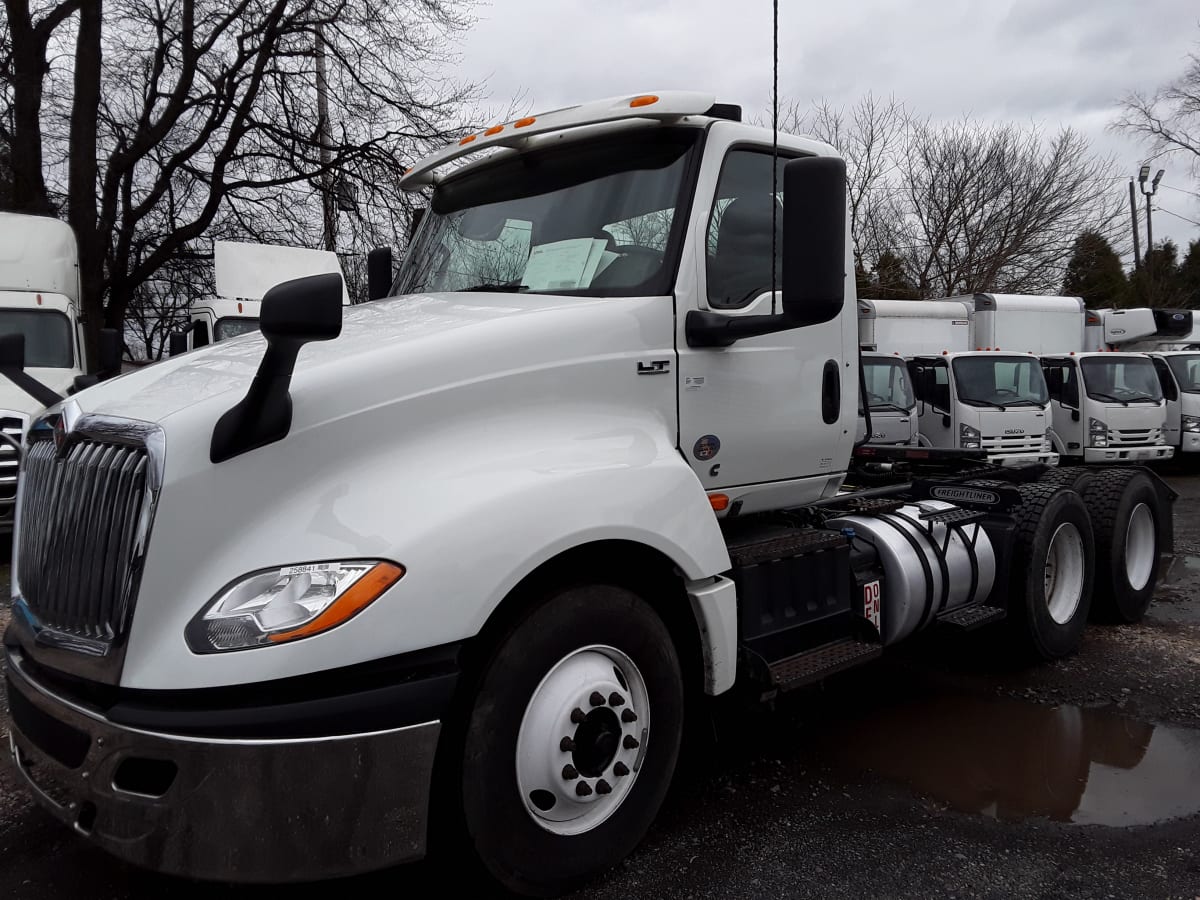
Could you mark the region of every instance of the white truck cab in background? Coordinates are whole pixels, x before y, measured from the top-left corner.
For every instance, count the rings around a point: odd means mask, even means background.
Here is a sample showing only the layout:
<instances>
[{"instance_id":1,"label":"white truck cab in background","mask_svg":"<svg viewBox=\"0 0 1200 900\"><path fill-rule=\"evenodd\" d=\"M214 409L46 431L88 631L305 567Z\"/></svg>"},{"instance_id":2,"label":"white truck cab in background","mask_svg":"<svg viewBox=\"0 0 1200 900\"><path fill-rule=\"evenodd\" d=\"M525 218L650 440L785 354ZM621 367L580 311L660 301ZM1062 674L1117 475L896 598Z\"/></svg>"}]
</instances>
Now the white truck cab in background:
<instances>
[{"instance_id":1,"label":"white truck cab in background","mask_svg":"<svg viewBox=\"0 0 1200 900\"><path fill-rule=\"evenodd\" d=\"M914 446L918 444L918 420L915 397L905 359L897 355L863 351L861 355L863 382L870 414L871 432L869 442L873 444ZM866 437L866 418L860 417L859 440Z\"/></svg>"},{"instance_id":2,"label":"white truck cab in background","mask_svg":"<svg viewBox=\"0 0 1200 900\"><path fill-rule=\"evenodd\" d=\"M948 298L945 302L859 299L860 344L864 348L907 357L917 403L919 440L925 446L950 449L986 450L990 461L1005 465L1054 464L1058 461L1047 436L1049 421L1045 383L1035 357L1025 354L996 352L990 343L977 349L976 328L990 337L998 326L1002 332L1008 324L986 315L975 326L973 298Z\"/></svg>"},{"instance_id":3,"label":"white truck cab in background","mask_svg":"<svg viewBox=\"0 0 1200 900\"><path fill-rule=\"evenodd\" d=\"M87 370L80 312L80 290L76 240L70 226L55 218L0 212L0 335L18 333L24 336L26 373L54 392L65 395L77 378ZM30 416L42 409L45 405L6 379L0 379L0 429L20 442ZM17 453L5 442L0 442L0 533L12 529L18 467Z\"/></svg>"},{"instance_id":4,"label":"white truck cab in background","mask_svg":"<svg viewBox=\"0 0 1200 900\"><path fill-rule=\"evenodd\" d=\"M261 300L270 287L285 281L306 276L330 273L343 274L340 262L335 252L288 246L214 240L215 296L193 304L191 310L188 349L258 331ZM350 305L350 298L343 278L343 305Z\"/></svg>"}]
</instances>

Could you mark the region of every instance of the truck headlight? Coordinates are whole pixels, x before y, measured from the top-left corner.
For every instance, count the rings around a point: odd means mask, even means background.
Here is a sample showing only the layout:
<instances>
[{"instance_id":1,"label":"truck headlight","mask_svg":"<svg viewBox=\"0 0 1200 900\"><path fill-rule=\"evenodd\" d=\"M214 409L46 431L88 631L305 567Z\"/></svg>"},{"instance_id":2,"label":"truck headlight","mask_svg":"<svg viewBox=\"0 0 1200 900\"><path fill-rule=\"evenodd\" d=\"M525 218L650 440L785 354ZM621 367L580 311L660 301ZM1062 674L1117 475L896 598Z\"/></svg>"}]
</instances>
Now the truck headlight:
<instances>
[{"instance_id":1,"label":"truck headlight","mask_svg":"<svg viewBox=\"0 0 1200 900\"><path fill-rule=\"evenodd\" d=\"M250 648L292 641L327 631L347 621L369 605L403 576L405 569L391 562L355 560L279 567L250 574L229 585L188 624L185 637L190 648L194 653L209 653Z\"/></svg>"},{"instance_id":2,"label":"truck headlight","mask_svg":"<svg viewBox=\"0 0 1200 900\"><path fill-rule=\"evenodd\" d=\"M1053 451L1053 444L1051 439L1048 435L1043 438L1040 452L1045 453L1049 453Z\"/></svg>"},{"instance_id":3,"label":"truck headlight","mask_svg":"<svg viewBox=\"0 0 1200 900\"><path fill-rule=\"evenodd\" d=\"M1189 433L1200 433L1200 417L1196 416L1184 415L1182 418L1182 430Z\"/></svg>"},{"instance_id":4,"label":"truck headlight","mask_svg":"<svg viewBox=\"0 0 1200 900\"><path fill-rule=\"evenodd\" d=\"M981 435L978 429L964 423L960 423L960 446L964 449L979 449L981 446Z\"/></svg>"},{"instance_id":5,"label":"truck headlight","mask_svg":"<svg viewBox=\"0 0 1200 900\"><path fill-rule=\"evenodd\" d=\"M1097 419L1089 417L1088 423L1089 427L1089 442L1092 447L1107 447L1109 430L1107 424Z\"/></svg>"}]
</instances>

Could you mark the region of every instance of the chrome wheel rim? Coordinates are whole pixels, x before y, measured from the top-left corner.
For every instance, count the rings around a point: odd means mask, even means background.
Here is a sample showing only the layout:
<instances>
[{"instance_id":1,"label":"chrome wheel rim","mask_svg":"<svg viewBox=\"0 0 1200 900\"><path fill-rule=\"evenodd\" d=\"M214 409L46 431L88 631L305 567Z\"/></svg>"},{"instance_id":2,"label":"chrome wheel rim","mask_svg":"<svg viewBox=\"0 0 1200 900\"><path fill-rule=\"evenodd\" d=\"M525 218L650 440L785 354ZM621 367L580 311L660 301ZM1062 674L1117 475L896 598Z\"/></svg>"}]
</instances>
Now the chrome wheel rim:
<instances>
[{"instance_id":1,"label":"chrome wheel rim","mask_svg":"<svg viewBox=\"0 0 1200 900\"><path fill-rule=\"evenodd\" d=\"M1083 539L1077 527L1070 523L1063 523L1054 532L1046 554L1044 574L1045 597L1049 614L1054 622L1061 625L1067 624L1074 616L1081 602L1085 571Z\"/></svg>"},{"instance_id":2,"label":"chrome wheel rim","mask_svg":"<svg viewBox=\"0 0 1200 900\"><path fill-rule=\"evenodd\" d=\"M1140 502L1134 508L1130 516L1125 542L1125 554L1126 576L1132 589L1140 591L1147 585L1151 577L1156 553L1156 538L1154 517L1148 505Z\"/></svg>"},{"instance_id":3,"label":"chrome wheel rim","mask_svg":"<svg viewBox=\"0 0 1200 900\"><path fill-rule=\"evenodd\" d=\"M527 812L540 827L557 835L575 835L592 830L608 819L627 797L640 770L646 749L650 720L648 697L644 679L630 657L610 646L594 645L575 650L553 666L535 690L522 717L517 743L516 770L519 793Z\"/></svg>"}]
</instances>

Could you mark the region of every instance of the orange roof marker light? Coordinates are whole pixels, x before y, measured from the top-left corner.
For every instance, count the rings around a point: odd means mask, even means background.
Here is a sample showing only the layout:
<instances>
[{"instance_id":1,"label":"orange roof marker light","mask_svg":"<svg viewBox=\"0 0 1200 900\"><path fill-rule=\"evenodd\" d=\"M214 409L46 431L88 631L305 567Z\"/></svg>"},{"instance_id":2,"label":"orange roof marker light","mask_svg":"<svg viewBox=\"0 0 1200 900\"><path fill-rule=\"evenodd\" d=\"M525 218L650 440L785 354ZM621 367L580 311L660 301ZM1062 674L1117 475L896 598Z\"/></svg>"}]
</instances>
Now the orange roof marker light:
<instances>
[{"instance_id":1,"label":"orange roof marker light","mask_svg":"<svg viewBox=\"0 0 1200 900\"><path fill-rule=\"evenodd\" d=\"M648 106L658 102L659 101L659 97L655 95L641 95L632 99L629 104L630 108L638 108Z\"/></svg>"},{"instance_id":2,"label":"orange roof marker light","mask_svg":"<svg viewBox=\"0 0 1200 900\"><path fill-rule=\"evenodd\" d=\"M503 131L504 127L503 125L496 125L491 127L484 131L484 136L491 136L499 133Z\"/></svg>"},{"instance_id":3,"label":"orange roof marker light","mask_svg":"<svg viewBox=\"0 0 1200 900\"><path fill-rule=\"evenodd\" d=\"M708 497L711 506L714 511L723 511L728 508L730 501L728 495L720 493L709 494Z\"/></svg>"},{"instance_id":4,"label":"orange roof marker light","mask_svg":"<svg viewBox=\"0 0 1200 900\"><path fill-rule=\"evenodd\" d=\"M466 145L476 140L477 135L472 134L462 138L459 142L460 146Z\"/></svg>"},{"instance_id":5,"label":"orange roof marker light","mask_svg":"<svg viewBox=\"0 0 1200 900\"><path fill-rule=\"evenodd\" d=\"M536 117L530 116L528 117L524 117L517 120L513 123L513 128L523 128L535 124L537 120Z\"/></svg>"}]
</instances>

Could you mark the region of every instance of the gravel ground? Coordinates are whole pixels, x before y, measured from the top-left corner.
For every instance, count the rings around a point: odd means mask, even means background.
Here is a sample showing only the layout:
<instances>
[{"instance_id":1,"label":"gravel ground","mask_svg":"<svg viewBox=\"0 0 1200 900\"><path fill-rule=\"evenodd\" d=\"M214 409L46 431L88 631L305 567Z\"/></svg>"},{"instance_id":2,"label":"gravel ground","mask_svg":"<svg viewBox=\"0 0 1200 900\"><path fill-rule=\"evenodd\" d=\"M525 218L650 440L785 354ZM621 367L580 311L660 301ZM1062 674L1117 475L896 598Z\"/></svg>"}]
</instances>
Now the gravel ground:
<instances>
[{"instance_id":1,"label":"gravel ground","mask_svg":"<svg viewBox=\"0 0 1200 900\"><path fill-rule=\"evenodd\" d=\"M1074 824L1037 817L1015 821L955 809L948 801L908 786L914 779L893 772L885 776L861 767L845 741L862 734L903 752L907 738L872 729L888 716L902 721L911 704L981 704L1001 717L1027 709L1039 714L1066 704L1115 713L1134 727L1192 741L1200 720L1200 478L1171 477L1181 496L1176 511L1178 561L1144 623L1132 628L1090 628L1081 652L1070 660L1028 669L1013 668L985 635L952 642L934 638L779 703L776 709L721 713L711 743L677 779L660 819L637 852L610 875L579 895L588 898L860 897L889 898L1200 898L1200 814L1130 828ZM113 898L176 896L291 896L294 889L241 889L196 885L143 873L108 859L50 819L19 791L6 759L0 766L0 896L17 900L87 895ZM340 883L334 889L422 896L454 885L454 874L427 863ZM1026 781L1046 778L1059 746L1038 744L1047 737L999 722L1013 769L988 776L1003 781L1025 759L1035 759ZM1150 772L1159 782L1178 777L1177 797L1200 804L1200 781L1191 770ZM948 759L962 735L946 727ZM1094 766L1096 783L1121 768ZM996 756L975 746L973 755Z\"/></svg>"}]
</instances>

